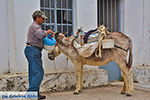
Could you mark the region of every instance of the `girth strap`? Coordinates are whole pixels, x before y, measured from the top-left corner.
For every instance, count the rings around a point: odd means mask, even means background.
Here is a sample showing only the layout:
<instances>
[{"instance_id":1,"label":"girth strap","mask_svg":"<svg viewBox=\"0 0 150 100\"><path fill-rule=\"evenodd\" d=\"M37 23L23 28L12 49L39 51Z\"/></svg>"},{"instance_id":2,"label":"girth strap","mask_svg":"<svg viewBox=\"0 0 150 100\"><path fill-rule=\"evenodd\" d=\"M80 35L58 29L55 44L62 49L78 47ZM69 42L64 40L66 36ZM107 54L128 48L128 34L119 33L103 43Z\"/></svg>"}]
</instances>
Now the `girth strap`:
<instances>
[{"instance_id":1,"label":"girth strap","mask_svg":"<svg viewBox=\"0 0 150 100\"><path fill-rule=\"evenodd\" d=\"M115 47L123 50L127 52L129 49L127 49L127 50L119 46L115 45L114 44Z\"/></svg>"}]
</instances>

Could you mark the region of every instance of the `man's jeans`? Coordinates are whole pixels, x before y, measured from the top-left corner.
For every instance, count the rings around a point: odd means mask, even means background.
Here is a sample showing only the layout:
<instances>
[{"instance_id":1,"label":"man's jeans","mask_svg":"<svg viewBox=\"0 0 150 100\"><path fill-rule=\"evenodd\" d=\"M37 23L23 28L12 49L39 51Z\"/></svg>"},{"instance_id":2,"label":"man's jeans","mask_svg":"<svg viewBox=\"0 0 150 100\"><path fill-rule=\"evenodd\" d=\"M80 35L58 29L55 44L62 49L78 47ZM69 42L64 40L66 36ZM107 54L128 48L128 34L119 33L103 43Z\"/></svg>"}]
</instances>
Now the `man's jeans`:
<instances>
[{"instance_id":1,"label":"man's jeans","mask_svg":"<svg viewBox=\"0 0 150 100\"><path fill-rule=\"evenodd\" d=\"M31 91L34 92L32 91L38 92L39 95L40 85L44 75L44 71L42 65L42 58L41 60L42 55L41 50L36 47L30 46L26 46L25 50L24 51L26 57L28 62L28 67L29 83L29 87L27 91Z\"/></svg>"}]
</instances>

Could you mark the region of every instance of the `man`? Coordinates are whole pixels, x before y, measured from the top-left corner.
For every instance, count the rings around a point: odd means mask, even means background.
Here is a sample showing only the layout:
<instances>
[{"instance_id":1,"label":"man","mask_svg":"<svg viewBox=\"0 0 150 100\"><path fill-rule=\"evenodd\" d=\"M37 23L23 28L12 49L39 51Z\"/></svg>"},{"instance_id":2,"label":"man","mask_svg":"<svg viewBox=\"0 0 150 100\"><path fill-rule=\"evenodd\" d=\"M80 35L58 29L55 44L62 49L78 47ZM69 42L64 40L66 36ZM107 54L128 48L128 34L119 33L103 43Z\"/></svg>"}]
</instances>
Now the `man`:
<instances>
[{"instance_id":1,"label":"man","mask_svg":"<svg viewBox=\"0 0 150 100\"><path fill-rule=\"evenodd\" d=\"M42 79L43 81L44 71L42 65L42 58L41 60L42 55L43 43L43 38L47 36L49 34L54 32L50 30L45 31L41 29L41 24L45 22L44 21L48 18L46 17L44 12L37 10L39 11L35 11L32 16L33 18L33 22L30 26L28 30L27 40L26 44L27 44L25 49L24 52L28 62L28 68L29 72L28 70L29 76L29 87L27 91L29 91L34 92L34 91L38 93L38 98L39 100L41 99L45 99L46 97L47 96L43 96L39 94L40 86Z\"/></svg>"}]
</instances>

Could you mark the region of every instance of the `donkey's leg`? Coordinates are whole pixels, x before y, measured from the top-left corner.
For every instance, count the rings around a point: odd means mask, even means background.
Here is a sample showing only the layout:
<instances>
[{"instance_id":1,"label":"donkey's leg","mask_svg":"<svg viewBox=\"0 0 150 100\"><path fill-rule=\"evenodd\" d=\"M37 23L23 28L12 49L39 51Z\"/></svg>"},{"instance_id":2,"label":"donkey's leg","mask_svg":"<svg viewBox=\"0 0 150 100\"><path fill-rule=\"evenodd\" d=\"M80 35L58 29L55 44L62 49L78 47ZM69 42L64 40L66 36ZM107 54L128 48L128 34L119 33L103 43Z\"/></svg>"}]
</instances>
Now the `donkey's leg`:
<instances>
[{"instance_id":1,"label":"donkey's leg","mask_svg":"<svg viewBox=\"0 0 150 100\"><path fill-rule=\"evenodd\" d=\"M126 90L127 92L126 86L126 82L125 84L124 77L126 80L126 77L124 73L122 73L123 80L124 82L123 87L121 93L121 94L126 95Z\"/></svg>"},{"instance_id":2,"label":"donkey's leg","mask_svg":"<svg viewBox=\"0 0 150 100\"><path fill-rule=\"evenodd\" d=\"M83 81L83 68L82 64L79 64L79 63L75 65L76 71L76 91L75 89L74 94L79 94L80 90L81 90L83 85L81 84L83 84L82 79Z\"/></svg>"},{"instance_id":3,"label":"donkey's leg","mask_svg":"<svg viewBox=\"0 0 150 100\"><path fill-rule=\"evenodd\" d=\"M125 91L126 95L127 96L131 96L133 89L133 80L130 70L128 73L124 74L124 77L125 87L126 93Z\"/></svg>"},{"instance_id":4,"label":"donkey's leg","mask_svg":"<svg viewBox=\"0 0 150 100\"><path fill-rule=\"evenodd\" d=\"M126 75L127 77L128 78L124 81L127 81L126 92L126 96L131 96L133 89L134 91L133 84L133 76L130 70Z\"/></svg>"},{"instance_id":5,"label":"donkey's leg","mask_svg":"<svg viewBox=\"0 0 150 100\"><path fill-rule=\"evenodd\" d=\"M119 65L121 69L122 73L123 72L124 86L123 91L121 91L126 93L126 96L131 96L131 93L133 89L133 81L132 74L126 66L126 64L124 63L120 63Z\"/></svg>"},{"instance_id":6,"label":"donkey's leg","mask_svg":"<svg viewBox=\"0 0 150 100\"><path fill-rule=\"evenodd\" d=\"M78 92L81 92L81 90L83 87L83 66L81 66L81 72L80 83L81 81L80 86L80 91Z\"/></svg>"},{"instance_id":7,"label":"donkey's leg","mask_svg":"<svg viewBox=\"0 0 150 100\"><path fill-rule=\"evenodd\" d=\"M126 93L126 86L125 81L123 87L123 88L121 92L121 94L125 95ZM124 77L123 74L122 76Z\"/></svg>"}]
</instances>

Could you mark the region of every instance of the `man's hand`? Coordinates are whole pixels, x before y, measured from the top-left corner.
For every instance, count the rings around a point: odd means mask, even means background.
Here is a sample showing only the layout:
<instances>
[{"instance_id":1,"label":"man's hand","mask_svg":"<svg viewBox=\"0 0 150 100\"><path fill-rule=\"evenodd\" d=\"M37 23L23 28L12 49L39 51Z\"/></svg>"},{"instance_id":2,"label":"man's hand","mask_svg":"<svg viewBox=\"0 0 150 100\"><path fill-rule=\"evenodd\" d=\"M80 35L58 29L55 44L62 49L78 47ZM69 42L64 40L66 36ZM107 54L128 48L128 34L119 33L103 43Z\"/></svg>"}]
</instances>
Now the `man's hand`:
<instances>
[{"instance_id":1,"label":"man's hand","mask_svg":"<svg viewBox=\"0 0 150 100\"><path fill-rule=\"evenodd\" d=\"M51 35L52 37L56 34L51 30L50 29L46 31L47 35L51 33L53 34Z\"/></svg>"},{"instance_id":2,"label":"man's hand","mask_svg":"<svg viewBox=\"0 0 150 100\"><path fill-rule=\"evenodd\" d=\"M49 29L49 30L46 31L47 34L51 34L50 33L54 34L54 32L53 31Z\"/></svg>"}]
</instances>

